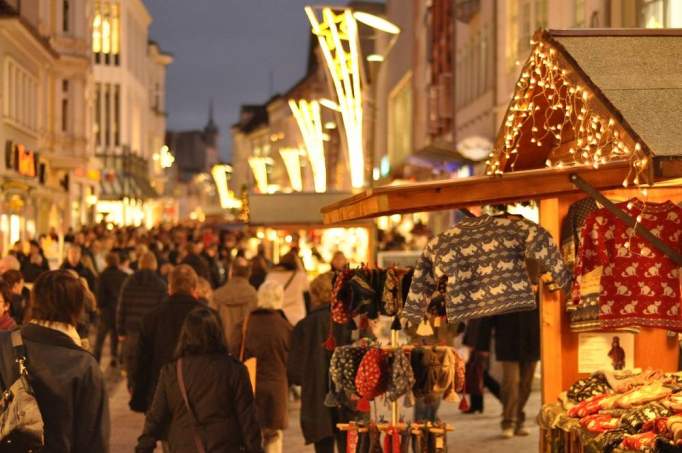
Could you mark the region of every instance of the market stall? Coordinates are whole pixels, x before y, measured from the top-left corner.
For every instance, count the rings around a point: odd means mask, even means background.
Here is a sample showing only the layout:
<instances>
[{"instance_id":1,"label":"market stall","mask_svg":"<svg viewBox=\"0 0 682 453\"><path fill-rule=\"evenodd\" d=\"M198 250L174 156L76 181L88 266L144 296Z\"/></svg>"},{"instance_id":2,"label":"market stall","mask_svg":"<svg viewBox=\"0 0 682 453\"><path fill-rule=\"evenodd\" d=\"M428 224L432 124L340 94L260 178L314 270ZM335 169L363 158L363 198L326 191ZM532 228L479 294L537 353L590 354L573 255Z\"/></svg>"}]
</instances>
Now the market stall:
<instances>
[{"instance_id":1,"label":"market stall","mask_svg":"<svg viewBox=\"0 0 682 453\"><path fill-rule=\"evenodd\" d=\"M249 225L254 231L254 246L262 243L265 247L269 257L275 261L293 247L297 247L306 268L313 275L328 271L330 263L335 252L342 251L352 265L357 266L364 263L374 263L375 258L371 252L374 248L376 229L374 222L368 221L345 222L339 225L327 225L323 223L320 213L320 208L331 202L345 198L349 194L327 193L277 193L273 194L251 194L248 200Z\"/></svg>"},{"instance_id":2,"label":"market stall","mask_svg":"<svg viewBox=\"0 0 682 453\"><path fill-rule=\"evenodd\" d=\"M542 393L544 403L554 403L562 392L590 374L586 370L599 364L611 366L611 357L600 357L596 344L624 328L632 328L629 364L635 368L677 371L679 346L676 336L668 336L666 328L679 331L679 287L671 288L666 312L656 312L662 301L652 300L651 309L645 302L655 295L645 280L662 265L674 281L682 264L677 206L682 200L682 112L679 108L682 83L682 62L678 57L682 49L682 33L678 30L574 30L566 31L541 31L535 35L531 55L522 72L489 159L486 176L409 185L375 188L323 208L324 223L332 224L395 214L510 203L525 200L536 200L540 208L540 226L558 241L567 225L585 242L623 230L619 249L601 261L603 273L613 263L638 265L622 268L638 291L635 296L627 285L615 295L644 301L641 307L623 305L614 316L608 316L611 302L599 299L595 329L581 334L571 328L568 299L581 300L582 292L570 297L545 285L540 290ZM593 201L592 229L585 238L573 217L581 200ZM565 262L572 265L569 255L578 255L584 264L573 267L585 287L586 260L601 251L577 244L573 252L564 250ZM653 269L640 262L641 256L653 260ZM601 284L617 281L601 273Z\"/></svg>"}]
</instances>

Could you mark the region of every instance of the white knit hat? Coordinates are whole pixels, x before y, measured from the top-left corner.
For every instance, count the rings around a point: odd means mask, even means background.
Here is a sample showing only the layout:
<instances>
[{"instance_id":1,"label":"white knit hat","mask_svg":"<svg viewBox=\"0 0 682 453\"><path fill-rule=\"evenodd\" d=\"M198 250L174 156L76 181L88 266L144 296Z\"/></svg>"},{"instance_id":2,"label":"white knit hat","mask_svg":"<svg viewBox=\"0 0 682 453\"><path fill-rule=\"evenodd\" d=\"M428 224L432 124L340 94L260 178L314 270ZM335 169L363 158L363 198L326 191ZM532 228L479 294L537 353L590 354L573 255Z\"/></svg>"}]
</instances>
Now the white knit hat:
<instances>
[{"instance_id":1,"label":"white knit hat","mask_svg":"<svg viewBox=\"0 0 682 453\"><path fill-rule=\"evenodd\" d=\"M279 283L274 281L266 281L258 288L258 308L278 310L282 309L283 306L284 292L283 286Z\"/></svg>"}]
</instances>

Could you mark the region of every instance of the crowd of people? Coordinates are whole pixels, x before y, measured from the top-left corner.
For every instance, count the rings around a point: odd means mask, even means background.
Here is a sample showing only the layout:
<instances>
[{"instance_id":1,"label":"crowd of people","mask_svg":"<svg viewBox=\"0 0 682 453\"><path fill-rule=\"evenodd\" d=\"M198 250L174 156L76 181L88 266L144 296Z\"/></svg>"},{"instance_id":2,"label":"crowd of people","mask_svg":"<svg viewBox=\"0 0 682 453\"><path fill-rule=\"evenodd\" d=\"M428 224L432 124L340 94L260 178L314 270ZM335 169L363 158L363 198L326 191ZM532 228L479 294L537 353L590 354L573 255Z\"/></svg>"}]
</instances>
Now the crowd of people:
<instances>
[{"instance_id":1,"label":"crowd of people","mask_svg":"<svg viewBox=\"0 0 682 453\"><path fill-rule=\"evenodd\" d=\"M328 387L330 352L322 346L329 335L333 272L346 268L347 258L338 251L329 263L332 270L310 281L294 246L273 265L262 246L250 257L242 234L199 226L160 227L149 230L134 228L106 228L102 225L64 236L64 262L50 262L43 251L43 240L17 243L0 262L0 363L0 388L7 390L19 375L13 358L10 332L19 328L27 349L29 375L44 422L44 437L48 451L107 452L110 427L107 397L101 362L108 338L110 367L126 376L130 410L146 414L146 420L135 451L152 453L159 441L164 452L205 451L282 452L283 434L289 423L288 401L292 397L301 399L300 424L306 443L314 444L316 452L346 451L344 439L335 424L359 416L350 408L329 408L324 404ZM502 403L504 436L527 435L523 409L528 398L539 353L538 312L469 322L463 340L470 350L466 382L471 404L464 412L483 412L483 390L486 386ZM503 381L500 386L488 373L491 332L495 331L495 356L503 363ZM437 420L439 401L416 401L414 420ZM462 333L462 326L442 325L432 340L453 344L453 338ZM337 345L350 342L352 332L334 328ZM252 359L256 366L243 366Z\"/></svg>"},{"instance_id":2,"label":"crowd of people","mask_svg":"<svg viewBox=\"0 0 682 453\"><path fill-rule=\"evenodd\" d=\"M150 229L97 227L65 235L63 263L51 266L43 251L42 241L18 242L0 262L0 331L20 330L29 357L27 369L44 422L45 443L49 451L108 452L109 412L101 361L105 345L109 339L109 369L122 371L130 394L130 410L146 413L145 425L135 451L153 452L158 441L169 452L197 451L282 451L283 433L289 424L287 407L292 384L302 385L301 420L305 438L321 452L334 452L336 415L323 405L327 382L328 353L321 346L328 329L332 274L324 274L310 282L294 247L273 266L261 246L253 257L246 254L242 235L231 232L216 233L212 228L181 226ZM8 389L20 374L13 361L0 362L1 388ZM335 254L331 264L337 271L347 264L342 253ZM10 334L1 334L0 346L11 352ZM255 357L257 365L252 373L241 362Z\"/></svg>"}]
</instances>

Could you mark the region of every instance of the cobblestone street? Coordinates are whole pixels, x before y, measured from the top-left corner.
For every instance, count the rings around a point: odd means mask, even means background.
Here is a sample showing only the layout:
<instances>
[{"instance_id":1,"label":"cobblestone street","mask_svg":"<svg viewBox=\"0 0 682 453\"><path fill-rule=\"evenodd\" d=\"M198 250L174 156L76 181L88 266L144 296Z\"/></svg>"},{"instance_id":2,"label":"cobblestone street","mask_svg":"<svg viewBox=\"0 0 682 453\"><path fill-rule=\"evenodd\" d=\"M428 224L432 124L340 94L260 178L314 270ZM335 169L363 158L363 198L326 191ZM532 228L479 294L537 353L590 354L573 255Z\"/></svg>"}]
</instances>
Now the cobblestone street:
<instances>
[{"instance_id":1,"label":"cobblestone street","mask_svg":"<svg viewBox=\"0 0 682 453\"><path fill-rule=\"evenodd\" d=\"M531 396L526 411L531 421L529 425L531 435L527 437L519 437L509 440L500 438L499 417L501 406L492 396L486 395L486 410L485 414L462 415L455 404L442 404L440 413L442 418L453 425L455 429L448 437L449 452L466 453L495 452L499 453L510 452L520 453L537 451L538 429L532 421L540 406L540 393L536 390ZM111 453L127 453L132 452L144 422L144 416L131 412L128 408L128 394L122 377L115 372L106 371L111 401L112 434L111 439ZM284 452L314 452L313 446L305 446L299 425L298 404L290 404L290 426L284 437Z\"/></svg>"}]
</instances>

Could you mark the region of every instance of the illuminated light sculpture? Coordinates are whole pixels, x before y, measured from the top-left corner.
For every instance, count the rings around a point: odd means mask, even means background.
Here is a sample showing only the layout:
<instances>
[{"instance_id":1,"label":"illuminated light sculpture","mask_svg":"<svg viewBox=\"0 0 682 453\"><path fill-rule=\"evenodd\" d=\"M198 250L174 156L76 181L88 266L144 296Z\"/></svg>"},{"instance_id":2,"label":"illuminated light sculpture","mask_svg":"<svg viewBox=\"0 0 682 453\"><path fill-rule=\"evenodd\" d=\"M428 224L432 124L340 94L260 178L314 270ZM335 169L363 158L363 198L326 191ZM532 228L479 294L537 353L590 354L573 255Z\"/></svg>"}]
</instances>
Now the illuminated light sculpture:
<instances>
[{"instance_id":1,"label":"illuminated light sculpture","mask_svg":"<svg viewBox=\"0 0 682 453\"><path fill-rule=\"evenodd\" d=\"M295 191L299 192L303 190L303 185L301 171L301 161L300 163L301 150L294 148L281 148L279 151L284 163L290 180L291 188Z\"/></svg>"},{"instance_id":2,"label":"illuminated light sculpture","mask_svg":"<svg viewBox=\"0 0 682 453\"><path fill-rule=\"evenodd\" d=\"M161 168L168 168L172 167L173 163L175 162L175 158L167 145L162 146L158 155L158 160ZM156 153L154 156L155 160L157 159Z\"/></svg>"},{"instance_id":3,"label":"illuminated light sculpture","mask_svg":"<svg viewBox=\"0 0 682 453\"><path fill-rule=\"evenodd\" d=\"M254 175L257 187L260 193L268 193L268 180L267 165L272 162L272 159L265 157L250 157L248 160L251 169Z\"/></svg>"},{"instance_id":4,"label":"illuminated light sculpture","mask_svg":"<svg viewBox=\"0 0 682 453\"><path fill-rule=\"evenodd\" d=\"M240 209L242 205L241 201L236 199L233 192L229 190L229 185L228 187L229 180L228 175L231 175L233 170L231 166L226 164L216 164L211 169L211 174L214 180L218 193L221 206L224 209Z\"/></svg>"},{"instance_id":5,"label":"illuminated light sculpture","mask_svg":"<svg viewBox=\"0 0 682 453\"><path fill-rule=\"evenodd\" d=\"M555 49L540 41L532 42L533 48L529 59L523 68L513 96L512 102L502 125L503 144L489 154L486 170L487 175L501 175L507 167L513 171L523 146L551 147L546 163L547 167L560 167L589 165L596 169L601 165L615 160L630 160L630 170L622 183L625 188L631 183L640 188L644 196L647 190L641 187L649 160L640 143L629 143L624 128L612 118L599 113L593 104L592 95L586 88L573 81L562 67ZM522 136L522 131L530 131L530 139ZM567 153L562 145L567 143L572 144ZM520 144L523 137L525 143Z\"/></svg>"},{"instance_id":6,"label":"illuminated light sculpture","mask_svg":"<svg viewBox=\"0 0 682 453\"><path fill-rule=\"evenodd\" d=\"M320 105L318 101L314 101L309 102L302 99L297 102L293 100L289 100L289 106L295 118L302 136L310 163L312 171L314 188L316 192L326 192L326 167Z\"/></svg>"},{"instance_id":7,"label":"illuminated light sculpture","mask_svg":"<svg viewBox=\"0 0 682 453\"><path fill-rule=\"evenodd\" d=\"M337 98L337 103L320 100L321 104L339 111L342 116L347 147L352 188L362 188L366 181L363 128L363 100L360 47L359 42L358 21L376 30L391 34L395 39L400 31L399 27L380 17L360 11L352 12L349 8L335 12L329 7L322 8L320 21L312 7L308 6L304 9L312 26L312 31L318 38L319 45L325 60ZM396 40L392 39L389 49Z\"/></svg>"}]
</instances>

